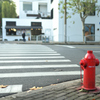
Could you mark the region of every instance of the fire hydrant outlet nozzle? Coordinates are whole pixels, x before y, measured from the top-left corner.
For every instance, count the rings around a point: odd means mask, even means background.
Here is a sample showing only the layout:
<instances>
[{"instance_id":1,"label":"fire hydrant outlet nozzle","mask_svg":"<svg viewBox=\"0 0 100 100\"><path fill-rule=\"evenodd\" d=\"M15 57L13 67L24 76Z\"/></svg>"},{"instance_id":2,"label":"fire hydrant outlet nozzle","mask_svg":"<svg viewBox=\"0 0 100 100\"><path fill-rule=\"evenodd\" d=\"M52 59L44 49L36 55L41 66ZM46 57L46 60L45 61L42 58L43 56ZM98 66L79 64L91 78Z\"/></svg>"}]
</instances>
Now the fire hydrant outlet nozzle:
<instances>
[{"instance_id":1,"label":"fire hydrant outlet nozzle","mask_svg":"<svg viewBox=\"0 0 100 100\"><path fill-rule=\"evenodd\" d=\"M86 69L87 64L86 60L82 59L80 62L81 68L83 71L85 67Z\"/></svg>"},{"instance_id":2,"label":"fire hydrant outlet nozzle","mask_svg":"<svg viewBox=\"0 0 100 100\"><path fill-rule=\"evenodd\" d=\"M99 61L100 60L96 59L96 63L95 66L98 66L99 65Z\"/></svg>"}]
</instances>

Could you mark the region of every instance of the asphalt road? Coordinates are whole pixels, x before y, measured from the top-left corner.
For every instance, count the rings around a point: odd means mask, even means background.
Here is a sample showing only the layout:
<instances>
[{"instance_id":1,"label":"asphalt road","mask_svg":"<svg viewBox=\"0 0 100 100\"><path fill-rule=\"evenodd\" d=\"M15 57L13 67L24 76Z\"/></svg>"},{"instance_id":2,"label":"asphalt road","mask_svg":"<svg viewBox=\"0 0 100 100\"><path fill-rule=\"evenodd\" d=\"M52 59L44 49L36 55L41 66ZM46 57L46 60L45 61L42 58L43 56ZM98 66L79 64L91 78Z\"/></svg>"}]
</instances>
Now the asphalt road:
<instances>
[{"instance_id":1,"label":"asphalt road","mask_svg":"<svg viewBox=\"0 0 100 100\"><path fill-rule=\"evenodd\" d=\"M80 78L80 69L79 64L80 60L84 57L87 52L87 50L93 50L93 52L96 58L100 59L100 46L98 45L41 45L23 44L1 44L0 47L0 84L7 85L8 85L8 88L2 89L0 91L1 91L0 96L8 95L7 91L11 90L10 91L9 93L14 93L24 91L34 86L43 87L48 85L55 84L71 80L78 79ZM99 65L96 69L96 74L99 74L100 72L100 67Z\"/></svg>"},{"instance_id":2,"label":"asphalt road","mask_svg":"<svg viewBox=\"0 0 100 100\"><path fill-rule=\"evenodd\" d=\"M88 50L92 50L94 55L95 55L96 58L100 60L100 45L68 45L67 46L63 45L58 45L60 46L56 45L58 46L49 45L49 47L55 50L62 55L65 56L66 59L67 57L73 62L71 63L75 63L79 65L80 60L83 59L86 54ZM100 74L100 65L96 67L96 74ZM71 48L70 46L71 46L73 47Z\"/></svg>"}]
</instances>

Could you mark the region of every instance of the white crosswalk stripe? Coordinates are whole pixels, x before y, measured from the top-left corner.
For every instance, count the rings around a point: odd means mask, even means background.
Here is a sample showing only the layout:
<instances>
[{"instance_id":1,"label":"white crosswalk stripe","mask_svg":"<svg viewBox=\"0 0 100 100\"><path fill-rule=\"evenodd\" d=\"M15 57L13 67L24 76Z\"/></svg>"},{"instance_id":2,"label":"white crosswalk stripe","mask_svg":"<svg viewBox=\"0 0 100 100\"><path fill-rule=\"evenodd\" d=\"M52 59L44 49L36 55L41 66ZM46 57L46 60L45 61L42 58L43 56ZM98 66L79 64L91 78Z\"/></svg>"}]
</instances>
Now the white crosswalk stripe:
<instances>
[{"instance_id":1,"label":"white crosswalk stripe","mask_svg":"<svg viewBox=\"0 0 100 100\"><path fill-rule=\"evenodd\" d=\"M30 77L43 76L56 76L60 75L58 76L63 75L79 75L81 73L78 71L64 71L62 72L36 72L22 73L10 73L0 74L0 78L4 78L15 77Z\"/></svg>"},{"instance_id":2,"label":"white crosswalk stripe","mask_svg":"<svg viewBox=\"0 0 100 100\"><path fill-rule=\"evenodd\" d=\"M4 66L0 67L0 69L22 69L35 68L59 68L63 67L61 68L73 67L74 68L75 67L79 67L79 65L75 64L69 64L63 65L65 64L61 65L28 65L24 66L26 65L22 66L21 65L17 66Z\"/></svg>"},{"instance_id":3,"label":"white crosswalk stripe","mask_svg":"<svg viewBox=\"0 0 100 100\"><path fill-rule=\"evenodd\" d=\"M100 53L100 51L92 51L95 53Z\"/></svg>"},{"instance_id":4,"label":"white crosswalk stripe","mask_svg":"<svg viewBox=\"0 0 100 100\"><path fill-rule=\"evenodd\" d=\"M0 59L35 59L44 58L48 59L46 58L57 58L55 59L60 58L66 58L63 56L47 56L39 57L41 56L37 57L29 57L25 56L27 57L0 57Z\"/></svg>"},{"instance_id":5,"label":"white crosswalk stripe","mask_svg":"<svg viewBox=\"0 0 100 100\"><path fill-rule=\"evenodd\" d=\"M32 62L32 63L36 62L40 63L38 62L72 62L69 60L14 60L6 61L2 60L1 62L0 60L0 63L27 63Z\"/></svg>"},{"instance_id":6,"label":"white crosswalk stripe","mask_svg":"<svg viewBox=\"0 0 100 100\"><path fill-rule=\"evenodd\" d=\"M61 55L59 53L53 54L48 54L50 53L46 54L44 53L40 54L36 53L38 54L12 54L8 53L10 54L0 54L0 56L14 56L21 55L19 56L28 55L41 55L39 56L44 55Z\"/></svg>"},{"instance_id":7,"label":"white crosswalk stripe","mask_svg":"<svg viewBox=\"0 0 100 100\"><path fill-rule=\"evenodd\" d=\"M52 51L54 52L10 52L10 54L24 54L25 53L30 54L39 53L37 54L45 53L43 54L48 53L58 53L56 52ZM1 52L0 53L1 55L3 53L7 54L9 53Z\"/></svg>"},{"instance_id":8,"label":"white crosswalk stripe","mask_svg":"<svg viewBox=\"0 0 100 100\"><path fill-rule=\"evenodd\" d=\"M52 76L50 77L56 76L79 75L80 75L80 71L75 70L75 71L69 71L66 69L71 68L79 68L79 65L75 64L71 64L71 60L69 59L64 58L66 57L59 55L61 54L48 47L43 45L12 45L8 44L6 45L0 45L0 75L0 79L14 78L18 78L35 77L43 77ZM12 90L11 93L18 92L22 91L22 85L19 85L19 89L17 91L16 86L18 85L14 85ZM0 92L1 93L9 93L9 89L11 89L12 85L8 87L6 91L5 89L4 91L1 89L2 92ZM61 69L65 68L65 70L59 71L52 71L49 69L53 69L54 68L61 68ZM45 70L43 71L32 72L31 69L46 69L46 72ZM17 71L26 70L23 72L16 72L17 69ZM29 70L31 71L26 71ZM72 48L71 46L70 48ZM9 71L10 69L10 73Z\"/></svg>"},{"instance_id":9,"label":"white crosswalk stripe","mask_svg":"<svg viewBox=\"0 0 100 100\"><path fill-rule=\"evenodd\" d=\"M77 48L73 46L67 46L69 45L65 46L67 45L57 45L55 46L59 46L71 48Z\"/></svg>"}]
</instances>

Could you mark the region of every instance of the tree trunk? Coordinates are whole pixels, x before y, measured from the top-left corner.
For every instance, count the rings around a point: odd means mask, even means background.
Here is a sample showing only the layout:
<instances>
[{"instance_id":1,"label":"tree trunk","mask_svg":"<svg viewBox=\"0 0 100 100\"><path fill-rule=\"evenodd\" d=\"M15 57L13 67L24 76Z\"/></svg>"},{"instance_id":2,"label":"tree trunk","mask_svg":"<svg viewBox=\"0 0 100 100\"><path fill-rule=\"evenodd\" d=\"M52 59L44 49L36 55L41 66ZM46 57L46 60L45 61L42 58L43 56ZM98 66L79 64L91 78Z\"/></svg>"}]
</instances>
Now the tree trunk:
<instances>
[{"instance_id":1,"label":"tree trunk","mask_svg":"<svg viewBox=\"0 0 100 100\"><path fill-rule=\"evenodd\" d=\"M83 43L87 42L86 41L84 37L85 37L85 24L84 26L85 21L83 19L82 21L82 29L83 39Z\"/></svg>"}]
</instances>

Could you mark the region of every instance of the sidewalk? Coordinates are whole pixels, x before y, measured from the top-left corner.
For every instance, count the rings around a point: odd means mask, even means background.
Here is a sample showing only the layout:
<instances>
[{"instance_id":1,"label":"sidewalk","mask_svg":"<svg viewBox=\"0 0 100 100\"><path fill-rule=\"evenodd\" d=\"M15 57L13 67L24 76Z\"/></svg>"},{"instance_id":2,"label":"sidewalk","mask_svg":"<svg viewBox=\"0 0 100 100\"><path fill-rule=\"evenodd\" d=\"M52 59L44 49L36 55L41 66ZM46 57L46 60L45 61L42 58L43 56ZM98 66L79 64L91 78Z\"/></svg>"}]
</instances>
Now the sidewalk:
<instances>
[{"instance_id":1,"label":"sidewalk","mask_svg":"<svg viewBox=\"0 0 100 100\"><path fill-rule=\"evenodd\" d=\"M27 92L24 92L12 95L6 97L0 98L0 100L100 100L100 92L96 93L92 93L88 91L82 92L76 89L79 87L80 87L80 79L79 79L77 80L76 80L65 82L58 84L50 86L43 87L42 89L37 90L33 90L29 92L25 91ZM100 75L97 75L96 78L96 87L100 87Z\"/></svg>"},{"instance_id":2,"label":"sidewalk","mask_svg":"<svg viewBox=\"0 0 100 100\"><path fill-rule=\"evenodd\" d=\"M13 44L44 44L51 45L55 44L62 45L100 45L100 42L89 42L85 43L81 42L66 42L68 43L60 42L53 42L45 43L44 41L44 43L41 41L25 41L27 42L19 41L0 41L0 44L6 44L4 43Z\"/></svg>"}]
</instances>

